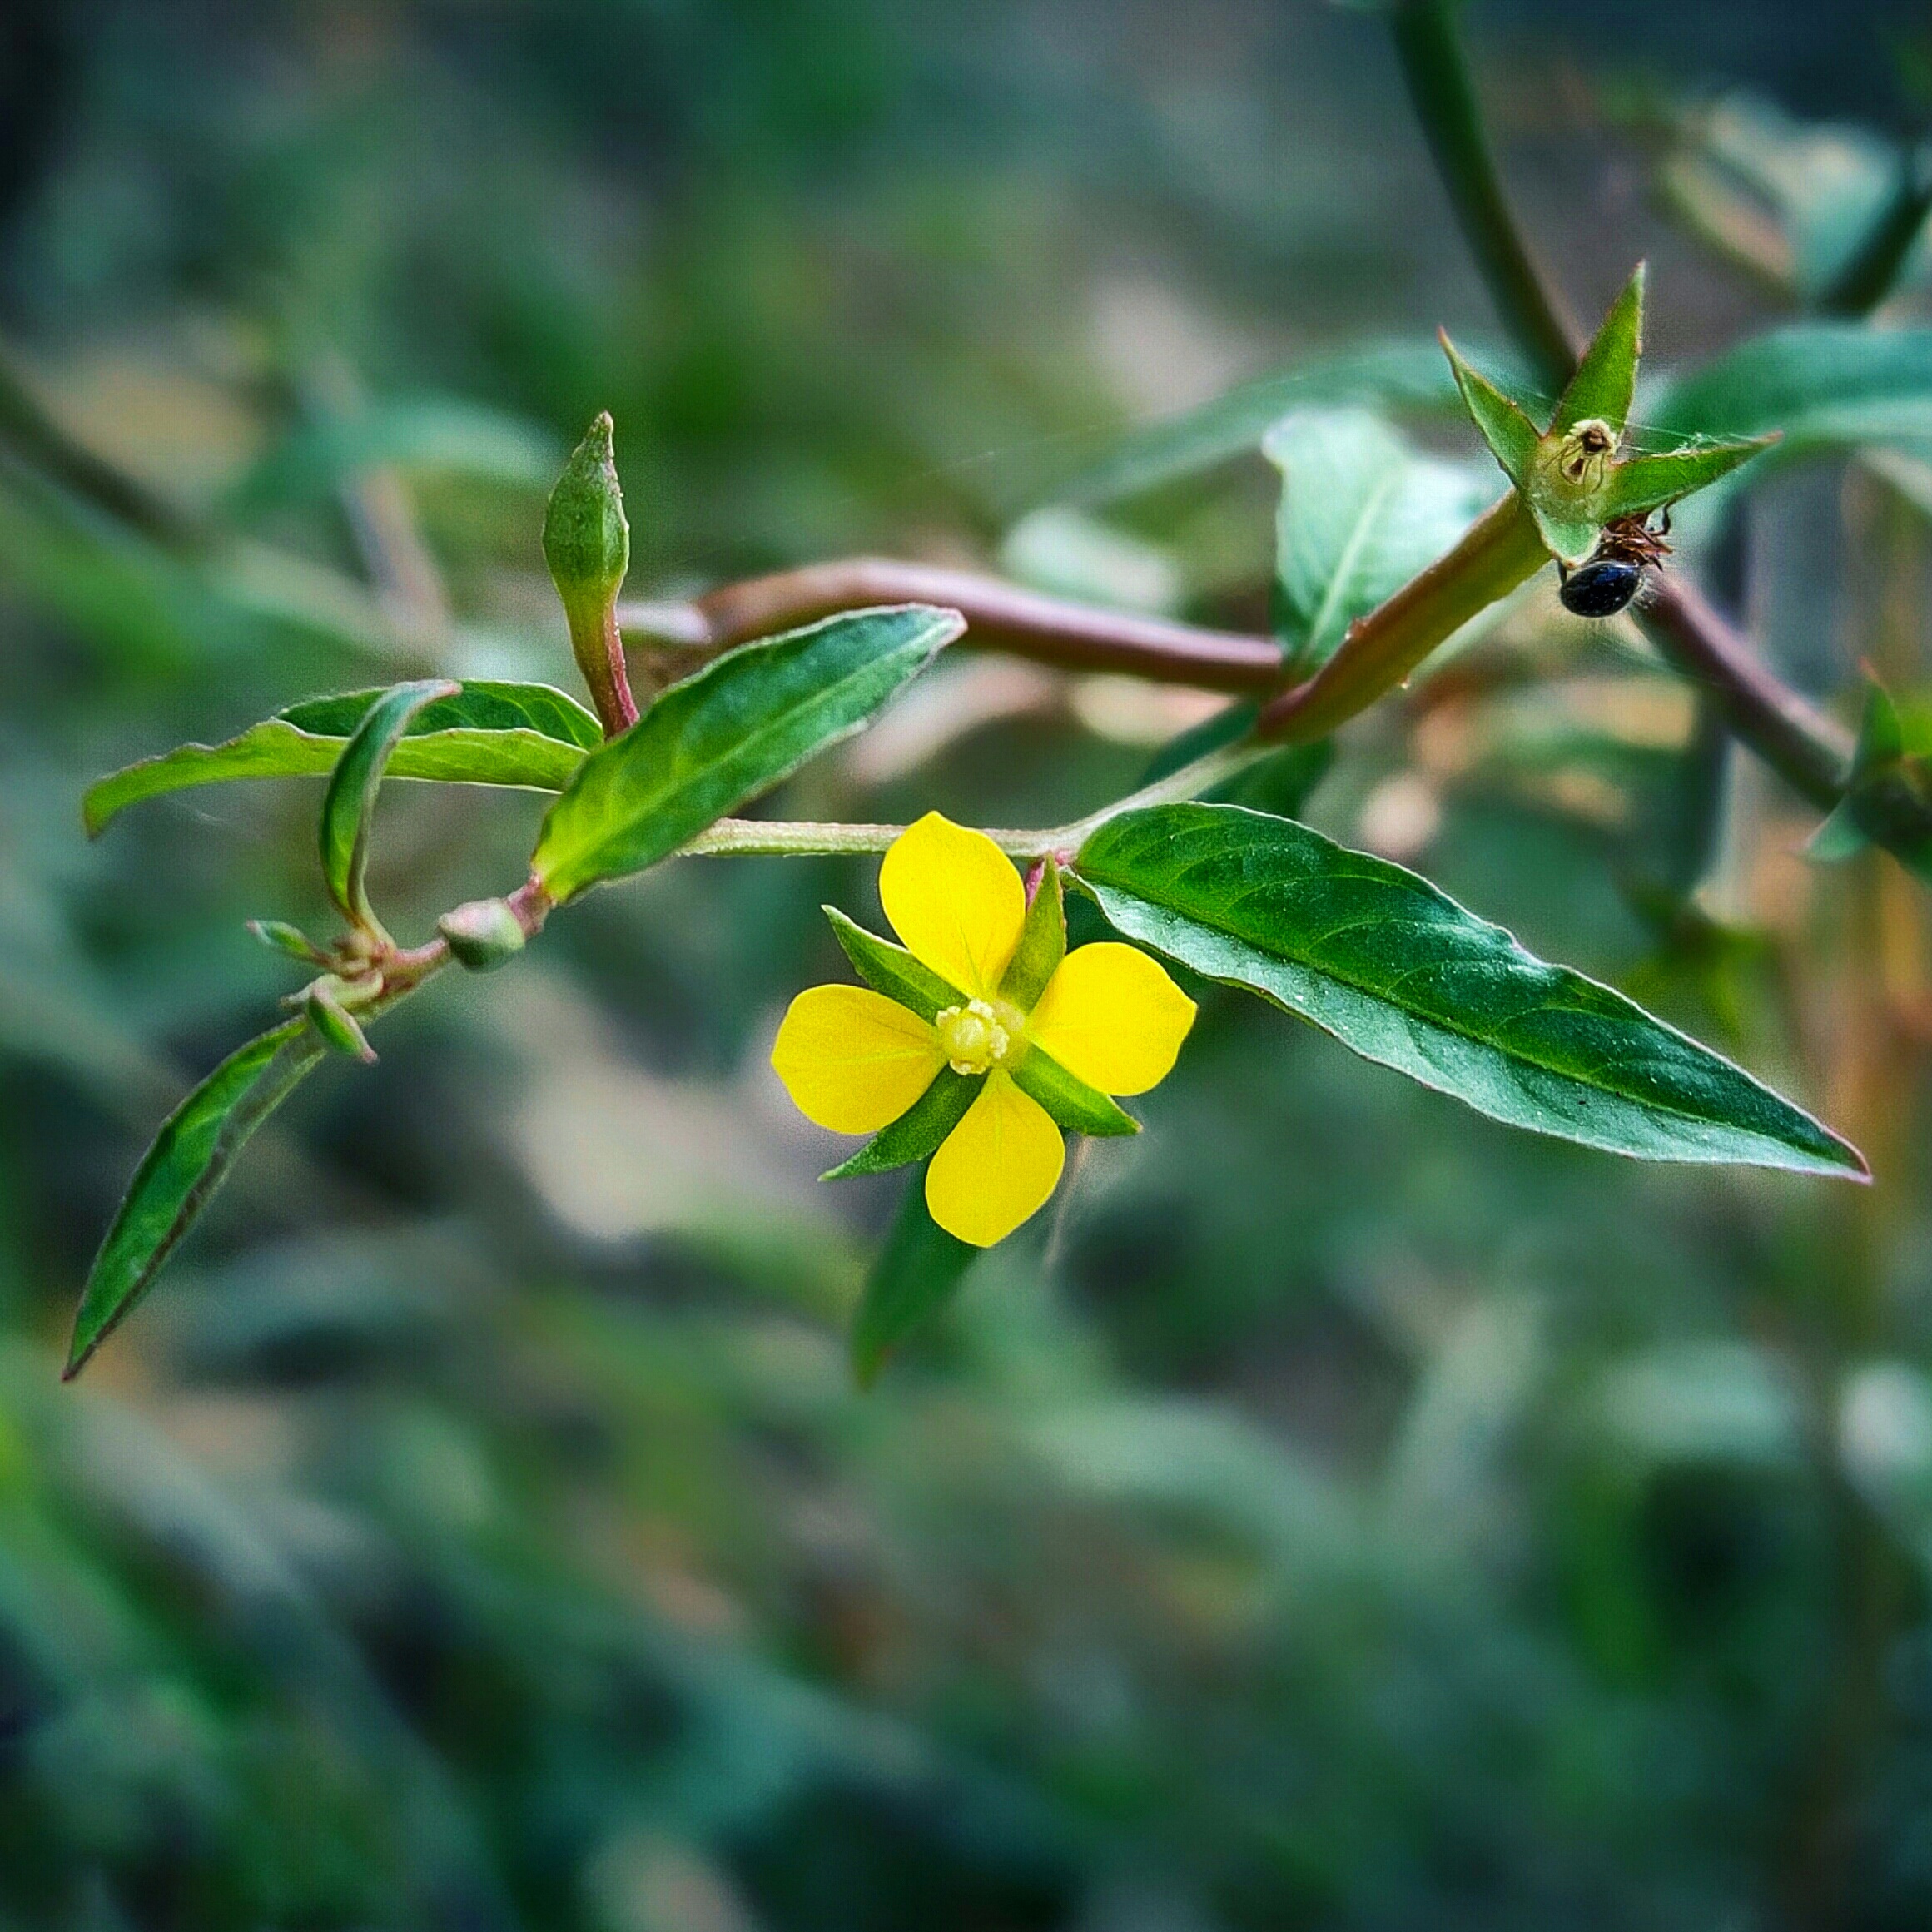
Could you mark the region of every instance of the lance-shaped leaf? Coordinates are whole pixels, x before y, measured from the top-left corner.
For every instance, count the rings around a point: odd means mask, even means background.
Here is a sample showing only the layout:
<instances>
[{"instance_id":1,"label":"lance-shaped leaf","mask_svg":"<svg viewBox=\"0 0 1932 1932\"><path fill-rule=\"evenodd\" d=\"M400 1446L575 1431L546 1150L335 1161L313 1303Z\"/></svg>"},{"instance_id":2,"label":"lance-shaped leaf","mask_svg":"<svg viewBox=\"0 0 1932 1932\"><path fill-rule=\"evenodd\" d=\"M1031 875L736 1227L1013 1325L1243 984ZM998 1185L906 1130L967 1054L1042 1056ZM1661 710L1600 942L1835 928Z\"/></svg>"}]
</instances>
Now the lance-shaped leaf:
<instances>
[{"instance_id":1,"label":"lance-shaped leaf","mask_svg":"<svg viewBox=\"0 0 1932 1932\"><path fill-rule=\"evenodd\" d=\"M65 1375L72 1378L136 1303L218 1186L249 1139L304 1075L325 1057L328 1049L305 1018L286 1023L245 1045L216 1069L171 1114L143 1158L90 1271L77 1316Z\"/></svg>"},{"instance_id":2,"label":"lance-shaped leaf","mask_svg":"<svg viewBox=\"0 0 1932 1932\"><path fill-rule=\"evenodd\" d=\"M1748 441L1694 444L1671 452L1635 456L1612 467L1602 502L1603 519L1645 514L1682 498L1715 482L1779 441L1775 433Z\"/></svg>"},{"instance_id":3,"label":"lance-shaped leaf","mask_svg":"<svg viewBox=\"0 0 1932 1932\"><path fill-rule=\"evenodd\" d=\"M720 817L767 791L814 755L857 730L965 627L958 613L921 604L852 612L731 652L661 695L634 727L591 754L547 816L532 862L534 872L558 901L656 863Z\"/></svg>"},{"instance_id":4,"label":"lance-shaped leaf","mask_svg":"<svg viewBox=\"0 0 1932 1932\"><path fill-rule=\"evenodd\" d=\"M891 1351L935 1316L956 1291L966 1272L982 1250L958 1239L935 1224L925 1202L924 1168L910 1177L898 1212L867 1277L850 1336L854 1371L862 1388L872 1386Z\"/></svg>"},{"instance_id":5,"label":"lance-shaped leaf","mask_svg":"<svg viewBox=\"0 0 1932 1932\"><path fill-rule=\"evenodd\" d=\"M1351 623L1373 609L1453 545L1494 492L1483 487L1467 467L1418 455L1389 425L1368 410L1301 411L1274 425L1263 442L1263 454L1283 473L1283 487L1278 514L1274 617L1289 668L1309 672L1332 657Z\"/></svg>"},{"instance_id":6,"label":"lance-shaped leaf","mask_svg":"<svg viewBox=\"0 0 1932 1932\"><path fill-rule=\"evenodd\" d=\"M1819 449L1870 445L1921 446L1932 440L1932 329L1879 330L1848 324L1798 324L1752 337L1710 361L1673 378L1646 407L1646 422L1669 435L1744 438L1781 430L1780 461Z\"/></svg>"},{"instance_id":7,"label":"lance-shaped leaf","mask_svg":"<svg viewBox=\"0 0 1932 1932\"><path fill-rule=\"evenodd\" d=\"M542 684L471 680L416 713L390 759L388 777L559 791L603 736L594 716L564 693ZM96 837L118 812L139 801L181 789L237 779L327 775L334 770L353 732L383 693L365 690L303 701L219 745L190 744L137 763L97 782L85 795L82 809L88 835Z\"/></svg>"},{"instance_id":8,"label":"lance-shaped leaf","mask_svg":"<svg viewBox=\"0 0 1932 1932\"><path fill-rule=\"evenodd\" d=\"M1502 1121L1621 1154L1655 1160L1745 1163L1825 1175L1864 1176L1863 1159L1835 1134L1743 1071L1603 986L1532 956L1503 930L1477 918L1421 877L1374 857L1349 851L1299 825L1225 806L1180 804L1125 812L1099 829L1081 849L1075 871L1119 931L1208 977L1245 987L1323 1027L1353 1050Z\"/></svg>"},{"instance_id":9,"label":"lance-shaped leaf","mask_svg":"<svg viewBox=\"0 0 1932 1932\"><path fill-rule=\"evenodd\" d=\"M1642 331L1646 276L1646 265L1640 262L1609 310L1561 397L1547 433L1555 437L1566 435L1580 423L1592 419L1605 422L1613 432L1621 432L1627 421L1635 393L1637 367L1642 354Z\"/></svg>"},{"instance_id":10,"label":"lance-shaped leaf","mask_svg":"<svg viewBox=\"0 0 1932 1932\"><path fill-rule=\"evenodd\" d=\"M380 937L383 930L367 898L365 878L370 832L375 804L385 769L412 718L433 700L454 695L460 688L448 680L430 679L403 683L383 692L365 713L344 748L325 794L320 824L320 850L325 882L333 903L354 927Z\"/></svg>"},{"instance_id":11,"label":"lance-shaped leaf","mask_svg":"<svg viewBox=\"0 0 1932 1932\"><path fill-rule=\"evenodd\" d=\"M1529 491L1542 433L1524 410L1461 355L1445 332L1438 337L1469 415L1512 484L1527 495Z\"/></svg>"}]
</instances>

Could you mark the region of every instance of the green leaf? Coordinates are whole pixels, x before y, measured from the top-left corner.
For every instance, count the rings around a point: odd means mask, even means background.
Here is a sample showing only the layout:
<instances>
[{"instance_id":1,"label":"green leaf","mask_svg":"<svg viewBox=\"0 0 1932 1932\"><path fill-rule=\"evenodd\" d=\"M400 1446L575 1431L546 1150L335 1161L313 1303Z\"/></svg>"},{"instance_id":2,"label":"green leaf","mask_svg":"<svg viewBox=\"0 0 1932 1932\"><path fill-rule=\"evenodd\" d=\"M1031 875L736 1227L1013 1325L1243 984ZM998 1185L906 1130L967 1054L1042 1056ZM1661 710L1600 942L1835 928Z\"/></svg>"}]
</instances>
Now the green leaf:
<instances>
[{"instance_id":1,"label":"green leaf","mask_svg":"<svg viewBox=\"0 0 1932 1932\"><path fill-rule=\"evenodd\" d=\"M408 472L456 474L524 489L544 489L554 475L562 455L553 436L533 424L484 405L449 397L423 397L373 404L356 412L304 424L295 429L249 470L229 497L231 510L243 516L277 506L321 499L370 469L390 467Z\"/></svg>"},{"instance_id":2,"label":"green leaf","mask_svg":"<svg viewBox=\"0 0 1932 1932\"><path fill-rule=\"evenodd\" d=\"M1305 673L1329 660L1350 626L1451 548L1492 495L1464 466L1419 455L1381 419L1365 410L1301 411L1276 423L1263 442L1263 453L1282 473L1284 481L1277 520L1275 628L1284 644L1289 670Z\"/></svg>"},{"instance_id":3,"label":"green leaf","mask_svg":"<svg viewBox=\"0 0 1932 1932\"><path fill-rule=\"evenodd\" d=\"M1025 1011L1031 1011L1065 955L1066 940L1063 888L1058 865L1050 855L1042 862L1039 881L1027 909L1020 940L1001 978L1000 995Z\"/></svg>"},{"instance_id":4,"label":"green leaf","mask_svg":"<svg viewBox=\"0 0 1932 1932\"><path fill-rule=\"evenodd\" d=\"M892 1351L934 1316L951 1297L980 1250L948 1234L933 1221L925 1203L925 1169L910 1178L895 1219L868 1276L852 1326L851 1343L855 1374L862 1388L871 1387Z\"/></svg>"},{"instance_id":5,"label":"green leaf","mask_svg":"<svg viewBox=\"0 0 1932 1932\"><path fill-rule=\"evenodd\" d=\"M1637 366L1641 358L1646 270L1641 261L1609 310L1561 398L1547 433L1562 436L1587 419L1606 421L1612 430L1621 432L1628 419L1635 392Z\"/></svg>"},{"instance_id":6,"label":"green leaf","mask_svg":"<svg viewBox=\"0 0 1932 1932\"><path fill-rule=\"evenodd\" d=\"M603 736L594 716L565 694L541 684L471 681L415 714L388 767L388 777L559 791ZM325 775L334 771L349 738L381 693L365 690L304 701L217 746L191 744L139 762L97 782L84 796L82 813L89 836L96 836L123 809L142 800L181 789L237 779Z\"/></svg>"},{"instance_id":7,"label":"green leaf","mask_svg":"<svg viewBox=\"0 0 1932 1932\"><path fill-rule=\"evenodd\" d=\"M300 1079L324 1058L328 1050L305 1019L291 1021L249 1043L219 1065L171 1115L142 1160L92 1266L77 1315L65 1375L72 1378L138 1299L223 1179L243 1146Z\"/></svg>"},{"instance_id":8,"label":"green leaf","mask_svg":"<svg viewBox=\"0 0 1932 1932\"><path fill-rule=\"evenodd\" d=\"M1456 393L1433 345L1403 341L1381 344L1251 382L1180 415L1141 427L1124 436L1101 462L1044 494L1068 503L1097 504L1128 498L1180 478L1200 473L1257 449L1266 430L1291 409L1353 405L1379 405L1395 411L1443 416L1456 408Z\"/></svg>"},{"instance_id":9,"label":"green leaf","mask_svg":"<svg viewBox=\"0 0 1932 1932\"><path fill-rule=\"evenodd\" d=\"M531 864L554 898L566 901L590 887L654 865L718 817L770 789L810 757L857 730L965 627L956 612L906 604L847 613L727 653L659 697L634 727L591 754L547 816Z\"/></svg>"},{"instance_id":10,"label":"green leaf","mask_svg":"<svg viewBox=\"0 0 1932 1932\"><path fill-rule=\"evenodd\" d=\"M1126 812L1100 828L1082 847L1075 872L1120 931L1208 977L1244 986L1321 1026L1356 1051L1509 1124L1644 1159L1741 1162L1820 1174L1865 1175L1863 1159L1840 1138L1741 1070L1642 1011L1619 993L1529 955L1504 930L1478 919L1418 875L1373 857L1348 851L1299 825L1225 806L1180 804Z\"/></svg>"},{"instance_id":11,"label":"green leaf","mask_svg":"<svg viewBox=\"0 0 1932 1932\"><path fill-rule=\"evenodd\" d=\"M1611 472L1602 506L1602 519L1646 513L1711 484L1771 446L1779 440L1775 434L1749 441L1694 445L1666 454L1639 455L1617 464Z\"/></svg>"},{"instance_id":12,"label":"green leaf","mask_svg":"<svg viewBox=\"0 0 1932 1932\"><path fill-rule=\"evenodd\" d=\"M1750 339L1723 355L1671 380L1654 400L1646 400L1650 427L1666 435L1745 438L1781 430L1780 460L1828 448L1864 445L1913 446L1932 440L1932 329L1879 330L1848 325L1816 323L1790 325Z\"/></svg>"},{"instance_id":13,"label":"green leaf","mask_svg":"<svg viewBox=\"0 0 1932 1932\"><path fill-rule=\"evenodd\" d=\"M1096 1136L1126 1136L1140 1133L1141 1125L1109 1096L1083 1082L1038 1047L1031 1047L1008 1068L1014 1084L1044 1108L1060 1128Z\"/></svg>"},{"instance_id":14,"label":"green leaf","mask_svg":"<svg viewBox=\"0 0 1932 1932\"><path fill-rule=\"evenodd\" d=\"M366 896L365 876L369 836L375 803L385 767L413 717L435 698L454 695L461 688L447 680L427 679L399 684L382 693L371 705L345 746L325 794L320 825L320 848L324 878L331 899L345 919L360 930L380 936L383 930Z\"/></svg>"},{"instance_id":15,"label":"green leaf","mask_svg":"<svg viewBox=\"0 0 1932 1932\"><path fill-rule=\"evenodd\" d=\"M922 964L908 950L880 938L854 922L838 908L827 904L822 907L839 942L856 971L867 985L930 1022L941 1011L966 1003L967 996Z\"/></svg>"},{"instance_id":16,"label":"green leaf","mask_svg":"<svg viewBox=\"0 0 1932 1932\"><path fill-rule=\"evenodd\" d=\"M887 1171L930 1158L964 1116L981 1090L981 1081L945 1067L911 1108L883 1129L855 1154L820 1177L830 1180Z\"/></svg>"},{"instance_id":17,"label":"green leaf","mask_svg":"<svg viewBox=\"0 0 1932 1932\"><path fill-rule=\"evenodd\" d=\"M1518 490L1528 494L1542 432L1521 407L1462 356L1445 333L1439 338L1467 410L1508 479Z\"/></svg>"}]
</instances>

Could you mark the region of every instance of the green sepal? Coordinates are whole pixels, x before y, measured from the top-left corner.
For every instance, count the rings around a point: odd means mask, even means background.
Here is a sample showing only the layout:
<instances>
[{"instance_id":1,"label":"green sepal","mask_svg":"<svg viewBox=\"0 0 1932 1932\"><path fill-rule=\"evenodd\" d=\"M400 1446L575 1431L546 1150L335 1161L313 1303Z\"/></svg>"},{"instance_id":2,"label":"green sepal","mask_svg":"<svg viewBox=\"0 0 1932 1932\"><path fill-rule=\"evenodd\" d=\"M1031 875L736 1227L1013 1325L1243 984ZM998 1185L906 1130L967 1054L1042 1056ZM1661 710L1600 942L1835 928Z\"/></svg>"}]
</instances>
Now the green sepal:
<instances>
[{"instance_id":1,"label":"green sepal","mask_svg":"<svg viewBox=\"0 0 1932 1932\"><path fill-rule=\"evenodd\" d=\"M966 1004L968 996L926 966L907 950L880 938L855 923L838 908L827 904L822 908L855 971L867 986L931 1021L944 1009Z\"/></svg>"},{"instance_id":2,"label":"green sepal","mask_svg":"<svg viewBox=\"0 0 1932 1932\"><path fill-rule=\"evenodd\" d=\"M969 1267L982 1251L945 1231L932 1219L925 1199L926 1169L910 1176L897 1212L867 1277L850 1335L854 1374L862 1389L872 1387L891 1352L931 1319L951 1300Z\"/></svg>"},{"instance_id":3,"label":"green sepal","mask_svg":"<svg viewBox=\"0 0 1932 1932\"><path fill-rule=\"evenodd\" d=\"M1627 420L1635 394L1637 366L1641 356L1646 267L1641 261L1605 317L1561 398L1547 433L1552 438L1565 435L1580 423L1594 418L1607 424L1613 432L1622 432Z\"/></svg>"},{"instance_id":4,"label":"green sepal","mask_svg":"<svg viewBox=\"0 0 1932 1932\"><path fill-rule=\"evenodd\" d=\"M355 928L379 938L387 937L366 896L365 876L370 822L384 770L413 717L434 699L456 695L461 686L446 679L426 679L393 686L372 703L346 743L328 783L320 817L320 848L325 879L331 900Z\"/></svg>"},{"instance_id":5,"label":"green sepal","mask_svg":"<svg viewBox=\"0 0 1932 1932\"><path fill-rule=\"evenodd\" d=\"M888 1171L931 1157L963 1118L981 1090L981 1081L944 1067L917 1102L847 1160L819 1177L829 1180Z\"/></svg>"},{"instance_id":6,"label":"green sepal","mask_svg":"<svg viewBox=\"0 0 1932 1932\"><path fill-rule=\"evenodd\" d=\"M330 1049L366 1065L375 1065L377 1056L357 1021L350 1012L343 996L347 989L335 976L326 976L311 984L302 995L302 1010L318 1036Z\"/></svg>"},{"instance_id":7,"label":"green sepal","mask_svg":"<svg viewBox=\"0 0 1932 1932\"><path fill-rule=\"evenodd\" d=\"M251 920L246 922L247 931L257 941L271 950L309 965L325 965L327 956L295 926L278 921Z\"/></svg>"},{"instance_id":8,"label":"green sepal","mask_svg":"<svg viewBox=\"0 0 1932 1932\"><path fill-rule=\"evenodd\" d=\"M1050 855L1045 857L1014 953L1002 976L999 990L1001 997L1028 1012L1040 997L1066 952L1066 936L1062 882L1056 862Z\"/></svg>"},{"instance_id":9,"label":"green sepal","mask_svg":"<svg viewBox=\"0 0 1932 1932\"><path fill-rule=\"evenodd\" d=\"M1602 499L1602 519L1646 514L1717 481L1780 440L1776 432L1746 440L1696 443L1671 452L1639 455L1616 464L1611 471Z\"/></svg>"},{"instance_id":10,"label":"green sepal","mask_svg":"<svg viewBox=\"0 0 1932 1932\"><path fill-rule=\"evenodd\" d=\"M1113 1099L1078 1079L1039 1047L1030 1047L1006 1068L1016 1085L1044 1108L1059 1126L1067 1130L1101 1137L1132 1135L1141 1131L1140 1123L1119 1106Z\"/></svg>"},{"instance_id":11,"label":"green sepal","mask_svg":"<svg viewBox=\"0 0 1932 1932\"><path fill-rule=\"evenodd\" d=\"M1511 483L1527 498L1542 433L1519 405L1463 358L1445 332L1438 337L1470 416Z\"/></svg>"}]
</instances>

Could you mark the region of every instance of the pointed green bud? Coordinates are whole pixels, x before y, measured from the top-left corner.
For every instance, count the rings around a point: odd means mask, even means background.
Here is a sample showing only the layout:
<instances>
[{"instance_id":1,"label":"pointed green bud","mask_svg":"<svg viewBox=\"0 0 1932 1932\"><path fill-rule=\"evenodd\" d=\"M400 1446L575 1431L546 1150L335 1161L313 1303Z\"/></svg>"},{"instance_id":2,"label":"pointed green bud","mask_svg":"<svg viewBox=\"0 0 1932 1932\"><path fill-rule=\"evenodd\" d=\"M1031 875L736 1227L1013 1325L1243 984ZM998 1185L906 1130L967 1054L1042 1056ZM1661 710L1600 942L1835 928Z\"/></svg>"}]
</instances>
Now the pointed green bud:
<instances>
[{"instance_id":1,"label":"pointed green bud","mask_svg":"<svg viewBox=\"0 0 1932 1932\"><path fill-rule=\"evenodd\" d=\"M277 921L252 920L246 922L246 929L254 938L270 949L310 965L324 963L326 956L296 926Z\"/></svg>"},{"instance_id":2,"label":"pointed green bud","mask_svg":"<svg viewBox=\"0 0 1932 1932\"><path fill-rule=\"evenodd\" d=\"M351 990L335 976L324 976L305 990L302 1005L312 1027L332 1049L366 1064L374 1064L377 1056L357 1021L351 1016L344 996Z\"/></svg>"},{"instance_id":3,"label":"pointed green bud","mask_svg":"<svg viewBox=\"0 0 1932 1932\"><path fill-rule=\"evenodd\" d=\"M452 910L440 919L437 928L449 946L451 955L466 971L489 971L508 962L525 946L526 935L512 907L501 897L471 901Z\"/></svg>"},{"instance_id":4,"label":"pointed green bud","mask_svg":"<svg viewBox=\"0 0 1932 1932\"><path fill-rule=\"evenodd\" d=\"M615 602L628 568L629 534L614 459L613 418L606 411L597 417L569 459L549 500L543 534L544 554L566 613L574 652L608 737L635 721L615 616Z\"/></svg>"}]
</instances>

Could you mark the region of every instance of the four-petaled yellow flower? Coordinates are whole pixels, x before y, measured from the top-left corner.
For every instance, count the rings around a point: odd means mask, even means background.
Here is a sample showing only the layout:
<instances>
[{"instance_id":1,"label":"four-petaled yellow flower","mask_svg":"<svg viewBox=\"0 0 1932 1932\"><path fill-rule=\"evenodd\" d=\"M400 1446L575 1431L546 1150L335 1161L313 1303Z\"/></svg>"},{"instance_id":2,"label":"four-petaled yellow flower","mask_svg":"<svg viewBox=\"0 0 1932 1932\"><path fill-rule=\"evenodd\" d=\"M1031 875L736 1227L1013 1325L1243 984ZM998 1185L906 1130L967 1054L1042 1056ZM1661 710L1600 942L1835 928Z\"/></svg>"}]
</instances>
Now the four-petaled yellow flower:
<instances>
[{"instance_id":1,"label":"four-petaled yellow flower","mask_svg":"<svg viewBox=\"0 0 1932 1932\"><path fill-rule=\"evenodd\" d=\"M1196 1010L1155 960L1125 943L1095 942L1064 955L1056 889L1050 913L1055 964L1043 987L1028 986L1019 954L1029 910L1016 868L987 836L930 813L896 839L883 857L878 887L884 911L931 990L930 1014L868 988L835 984L808 989L794 1000L777 1034L772 1063L800 1110L818 1125L847 1134L874 1134L906 1116L945 1070L984 1082L931 1159L925 1196L934 1221L961 1240L985 1248L1009 1234L1050 1199L1064 1166L1065 1145L1055 1119L1014 1079L1038 1089L1055 1068L1100 1095L1129 1095L1149 1090L1170 1072ZM1026 1066L1036 1053L1055 1066ZM950 991L943 1004L931 975ZM1124 1131L1133 1124L1114 1110Z\"/></svg>"}]
</instances>

